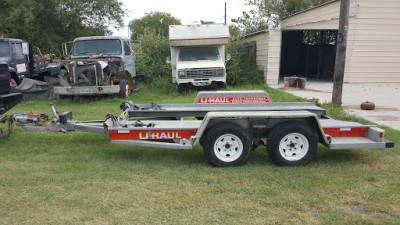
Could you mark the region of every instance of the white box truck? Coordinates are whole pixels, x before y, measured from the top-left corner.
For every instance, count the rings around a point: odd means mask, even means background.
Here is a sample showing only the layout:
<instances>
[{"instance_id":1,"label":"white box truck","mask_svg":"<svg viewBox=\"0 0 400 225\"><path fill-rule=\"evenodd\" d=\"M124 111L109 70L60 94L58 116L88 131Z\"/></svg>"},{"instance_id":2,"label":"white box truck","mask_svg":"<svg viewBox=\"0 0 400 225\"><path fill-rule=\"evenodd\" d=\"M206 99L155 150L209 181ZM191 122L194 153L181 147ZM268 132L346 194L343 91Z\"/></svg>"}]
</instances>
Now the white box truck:
<instances>
[{"instance_id":1,"label":"white box truck","mask_svg":"<svg viewBox=\"0 0 400 225\"><path fill-rule=\"evenodd\" d=\"M226 88L225 48L225 46L229 41L229 28L227 24L199 24L197 25L171 25L169 28L169 40L171 51L172 81L176 84L177 90L180 94L187 88L213 88L211 87Z\"/></svg>"}]
</instances>

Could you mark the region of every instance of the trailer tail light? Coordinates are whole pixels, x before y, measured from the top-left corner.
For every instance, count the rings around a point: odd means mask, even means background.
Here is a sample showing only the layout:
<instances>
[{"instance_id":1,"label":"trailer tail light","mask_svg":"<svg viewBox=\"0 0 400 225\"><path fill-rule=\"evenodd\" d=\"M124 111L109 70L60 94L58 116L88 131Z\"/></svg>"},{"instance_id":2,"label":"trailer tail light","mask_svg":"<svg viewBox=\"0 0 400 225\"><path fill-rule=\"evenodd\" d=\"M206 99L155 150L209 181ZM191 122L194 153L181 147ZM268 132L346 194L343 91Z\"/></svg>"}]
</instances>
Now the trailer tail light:
<instances>
[{"instance_id":1,"label":"trailer tail light","mask_svg":"<svg viewBox=\"0 0 400 225\"><path fill-rule=\"evenodd\" d=\"M361 127L359 128L324 128L324 133L333 137L365 137L366 135L366 133L369 128L367 127Z\"/></svg>"},{"instance_id":2,"label":"trailer tail light","mask_svg":"<svg viewBox=\"0 0 400 225\"><path fill-rule=\"evenodd\" d=\"M383 138L383 132L380 132L379 137L379 138Z\"/></svg>"}]
</instances>

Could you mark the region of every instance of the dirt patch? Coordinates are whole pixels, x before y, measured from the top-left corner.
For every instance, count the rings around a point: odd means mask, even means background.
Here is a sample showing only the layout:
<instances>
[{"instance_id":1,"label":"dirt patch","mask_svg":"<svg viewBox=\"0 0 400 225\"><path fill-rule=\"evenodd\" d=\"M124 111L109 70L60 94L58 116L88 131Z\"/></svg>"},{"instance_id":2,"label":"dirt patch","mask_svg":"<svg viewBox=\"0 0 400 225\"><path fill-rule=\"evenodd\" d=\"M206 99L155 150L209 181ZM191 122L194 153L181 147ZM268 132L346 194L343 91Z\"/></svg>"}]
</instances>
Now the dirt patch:
<instances>
[{"instance_id":1,"label":"dirt patch","mask_svg":"<svg viewBox=\"0 0 400 225\"><path fill-rule=\"evenodd\" d=\"M360 205L356 205L352 204L354 205L349 205L347 206L347 210L349 210L351 212L364 215L368 214L369 212L361 206Z\"/></svg>"},{"instance_id":2,"label":"dirt patch","mask_svg":"<svg viewBox=\"0 0 400 225\"><path fill-rule=\"evenodd\" d=\"M366 164L368 165L363 165L363 168L370 171L381 171L386 170L390 167L388 165L376 164Z\"/></svg>"},{"instance_id":3,"label":"dirt patch","mask_svg":"<svg viewBox=\"0 0 400 225\"><path fill-rule=\"evenodd\" d=\"M329 91L325 91L310 89L306 88L302 89L304 88L289 87L283 87L281 88L277 88L280 90L297 90L306 91L315 92L326 93L330 93Z\"/></svg>"}]
</instances>

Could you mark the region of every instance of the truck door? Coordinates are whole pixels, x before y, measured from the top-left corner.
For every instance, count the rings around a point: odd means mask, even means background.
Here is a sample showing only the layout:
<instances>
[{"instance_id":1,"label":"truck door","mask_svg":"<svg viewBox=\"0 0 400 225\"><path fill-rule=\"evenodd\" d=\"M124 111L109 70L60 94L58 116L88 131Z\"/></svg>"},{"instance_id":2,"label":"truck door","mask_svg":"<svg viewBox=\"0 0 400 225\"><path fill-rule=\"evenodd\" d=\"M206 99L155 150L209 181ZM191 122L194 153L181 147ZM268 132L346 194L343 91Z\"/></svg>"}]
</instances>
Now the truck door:
<instances>
[{"instance_id":1,"label":"truck door","mask_svg":"<svg viewBox=\"0 0 400 225\"><path fill-rule=\"evenodd\" d=\"M29 69L28 62L29 64L28 58L27 56L23 54L22 43L12 43L12 50L13 56L12 61L14 64L13 68L14 67L18 74L18 76L24 75L25 76L29 74Z\"/></svg>"},{"instance_id":2,"label":"truck door","mask_svg":"<svg viewBox=\"0 0 400 225\"><path fill-rule=\"evenodd\" d=\"M123 41L124 56L123 57L124 62L125 66L125 70L127 70L132 76L133 77L137 76L136 75L134 60L134 54L131 48L130 42L128 41Z\"/></svg>"}]
</instances>

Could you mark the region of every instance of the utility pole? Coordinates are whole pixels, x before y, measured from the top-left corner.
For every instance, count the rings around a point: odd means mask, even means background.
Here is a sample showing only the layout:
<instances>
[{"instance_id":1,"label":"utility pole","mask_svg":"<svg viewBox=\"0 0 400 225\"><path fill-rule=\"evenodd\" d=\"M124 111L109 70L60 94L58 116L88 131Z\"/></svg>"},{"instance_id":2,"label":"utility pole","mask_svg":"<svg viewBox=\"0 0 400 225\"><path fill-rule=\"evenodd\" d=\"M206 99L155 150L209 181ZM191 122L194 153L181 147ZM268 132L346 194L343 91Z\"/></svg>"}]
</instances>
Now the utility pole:
<instances>
[{"instance_id":1,"label":"utility pole","mask_svg":"<svg viewBox=\"0 0 400 225\"><path fill-rule=\"evenodd\" d=\"M337 41L336 57L335 62L333 86L332 99L332 104L342 105L342 95L343 83L345 67L346 54L347 40L348 27L349 15L349 10L350 0L341 0L340 5L340 9L339 28L338 32Z\"/></svg>"},{"instance_id":2,"label":"utility pole","mask_svg":"<svg viewBox=\"0 0 400 225\"><path fill-rule=\"evenodd\" d=\"M227 5L225 0L225 14L224 19L225 23L224 21L225 25L227 23L226 18L227 20Z\"/></svg>"}]
</instances>

